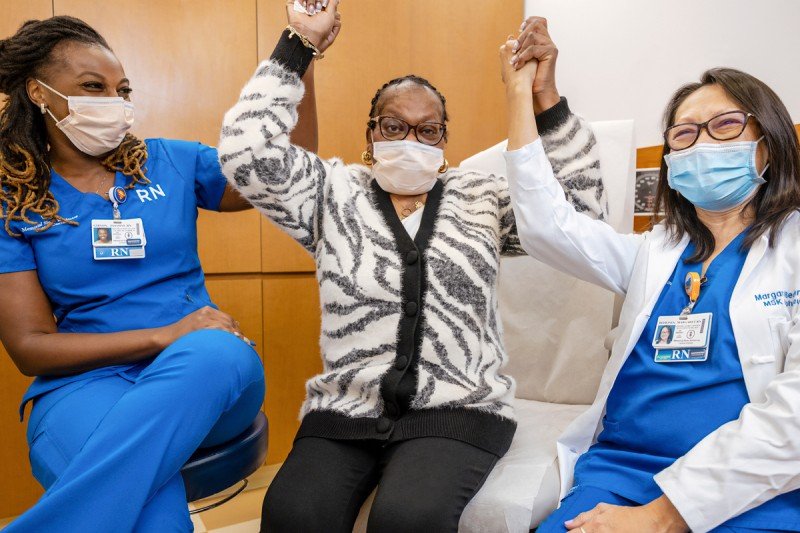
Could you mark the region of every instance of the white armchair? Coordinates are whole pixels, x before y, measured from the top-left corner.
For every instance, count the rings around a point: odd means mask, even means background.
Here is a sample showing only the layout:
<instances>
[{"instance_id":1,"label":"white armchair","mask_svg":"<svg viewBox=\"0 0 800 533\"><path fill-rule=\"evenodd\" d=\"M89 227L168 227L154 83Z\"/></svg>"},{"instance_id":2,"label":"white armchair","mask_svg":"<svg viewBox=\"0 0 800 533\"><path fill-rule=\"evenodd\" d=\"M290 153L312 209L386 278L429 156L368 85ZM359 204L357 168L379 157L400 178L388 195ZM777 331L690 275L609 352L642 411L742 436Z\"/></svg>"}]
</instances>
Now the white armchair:
<instances>
[{"instance_id":1,"label":"white armchair","mask_svg":"<svg viewBox=\"0 0 800 533\"><path fill-rule=\"evenodd\" d=\"M603 342L615 322L615 296L610 292L571 277L528 257L502 259L499 283L499 299L509 360L506 370L517 382L515 405L518 419L518 428L510 449L499 461L481 489L463 513L458 531L468 533L525 532L539 524L558 505L559 481L555 444L558 436L593 400L609 353ZM635 153L632 121L611 121L591 124L598 142L604 182L609 200L609 223L619 231L632 232L634 191ZM503 142L462 162L461 167L504 174Z\"/></svg>"}]
</instances>

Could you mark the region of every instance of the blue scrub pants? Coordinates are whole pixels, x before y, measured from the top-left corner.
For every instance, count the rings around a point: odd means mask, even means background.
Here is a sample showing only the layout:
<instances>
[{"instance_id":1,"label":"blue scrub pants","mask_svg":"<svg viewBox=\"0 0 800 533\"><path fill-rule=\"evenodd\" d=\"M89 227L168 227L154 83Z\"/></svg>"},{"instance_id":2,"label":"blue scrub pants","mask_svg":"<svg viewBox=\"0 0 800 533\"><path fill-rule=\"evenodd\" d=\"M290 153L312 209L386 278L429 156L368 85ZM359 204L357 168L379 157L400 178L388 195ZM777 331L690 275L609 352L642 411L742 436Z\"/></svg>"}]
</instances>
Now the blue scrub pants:
<instances>
[{"instance_id":1,"label":"blue scrub pants","mask_svg":"<svg viewBox=\"0 0 800 533\"><path fill-rule=\"evenodd\" d=\"M180 468L199 447L220 444L242 432L251 424L262 404L265 389L263 367L257 353L248 345L230 333L217 330L200 330L184 336L168 347L137 375L114 375L74 382L48 393L37 399L31 413L28 429L31 465L35 476L47 490L35 505L5 529L3 533L153 532L164 533L192 531Z\"/></svg>"},{"instance_id":2,"label":"blue scrub pants","mask_svg":"<svg viewBox=\"0 0 800 533\"><path fill-rule=\"evenodd\" d=\"M600 503L605 503L620 506L638 506L636 502L629 500L606 490L589 486L579 486L573 488L561 502L560 507L556 510L535 529L536 533L564 533L568 531L564 525L565 521L573 519L582 512L589 511ZM713 529L708 533L753 533L757 532L772 533L783 533L779 530L754 529L723 525Z\"/></svg>"}]
</instances>

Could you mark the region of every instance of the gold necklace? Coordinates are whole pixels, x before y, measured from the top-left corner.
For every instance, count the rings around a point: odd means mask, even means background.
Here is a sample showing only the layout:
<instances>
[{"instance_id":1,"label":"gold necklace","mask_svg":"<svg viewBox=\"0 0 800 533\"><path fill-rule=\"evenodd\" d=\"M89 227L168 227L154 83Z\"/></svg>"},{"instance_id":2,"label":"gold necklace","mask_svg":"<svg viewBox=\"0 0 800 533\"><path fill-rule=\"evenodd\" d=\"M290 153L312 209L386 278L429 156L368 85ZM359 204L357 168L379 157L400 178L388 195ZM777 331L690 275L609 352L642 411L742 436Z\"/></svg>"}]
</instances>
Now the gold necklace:
<instances>
[{"instance_id":1,"label":"gold necklace","mask_svg":"<svg viewBox=\"0 0 800 533\"><path fill-rule=\"evenodd\" d=\"M400 216L401 220L402 220L410 216L416 211L424 207L425 203L417 199L412 202L414 203L406 203L399 200L392 196L393 201L400 209Z\"/></svg>"},{"instance_id":2,"label":"gold necklace","mask_svg":"<svg viewBox=\"0 0 800 533\"><path fill-rule=\"evenodd\" d=\"M100 183L96 189L95 193L101 196L106 197L106 192L108 191L101 193L100 191L103 187L108 179L108 175L109 174L105 173L103 178Z\"/></svg>"}]
</instances>

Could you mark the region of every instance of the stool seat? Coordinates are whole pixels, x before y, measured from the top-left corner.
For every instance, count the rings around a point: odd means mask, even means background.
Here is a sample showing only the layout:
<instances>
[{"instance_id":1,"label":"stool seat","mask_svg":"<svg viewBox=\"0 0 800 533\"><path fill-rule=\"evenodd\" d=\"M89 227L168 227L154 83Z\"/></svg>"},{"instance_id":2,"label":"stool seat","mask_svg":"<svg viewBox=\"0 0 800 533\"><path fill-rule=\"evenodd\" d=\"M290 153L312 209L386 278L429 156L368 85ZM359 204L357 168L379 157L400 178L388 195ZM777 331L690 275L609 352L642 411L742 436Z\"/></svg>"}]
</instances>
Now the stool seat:
<instances>
[{"instance_id":1,"label":"stool seat","mask_svg":"<svg viewBox=\"0 0 800 533\"><path fill-rule=\"evenodd\" d=\"M259 412L253 423L245 432L225 443L212 447L198 449L181 470L186 489L187 501L191 502L209 497L234 485L254 473L265 462L268 445L268 422L264 412Z\"/></svg>"}]
</instances>

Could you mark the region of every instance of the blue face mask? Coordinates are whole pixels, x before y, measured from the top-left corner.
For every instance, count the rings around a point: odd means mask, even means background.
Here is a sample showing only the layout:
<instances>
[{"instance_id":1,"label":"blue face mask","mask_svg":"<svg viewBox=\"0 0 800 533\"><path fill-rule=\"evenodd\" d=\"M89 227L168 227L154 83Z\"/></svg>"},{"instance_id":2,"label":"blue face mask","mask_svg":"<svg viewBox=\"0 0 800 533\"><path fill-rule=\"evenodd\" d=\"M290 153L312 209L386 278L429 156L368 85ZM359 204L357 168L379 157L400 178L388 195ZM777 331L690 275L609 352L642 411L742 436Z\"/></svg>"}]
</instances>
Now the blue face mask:
<instances>
[{"instance_id":1,"label":"blue face mask","mask_svg":"<svg viewBox=\"0 0 800 533\"><path fill-rule=\"evenodd\" d=\"M758 186L766 182L756 168L756 151L759 140L717 144L699 144L689 149L670 153L664 156L668 169L668 184L695 206L708 211L725 211L741 204L751 197Z\"/></svg>"}]
</instances>

